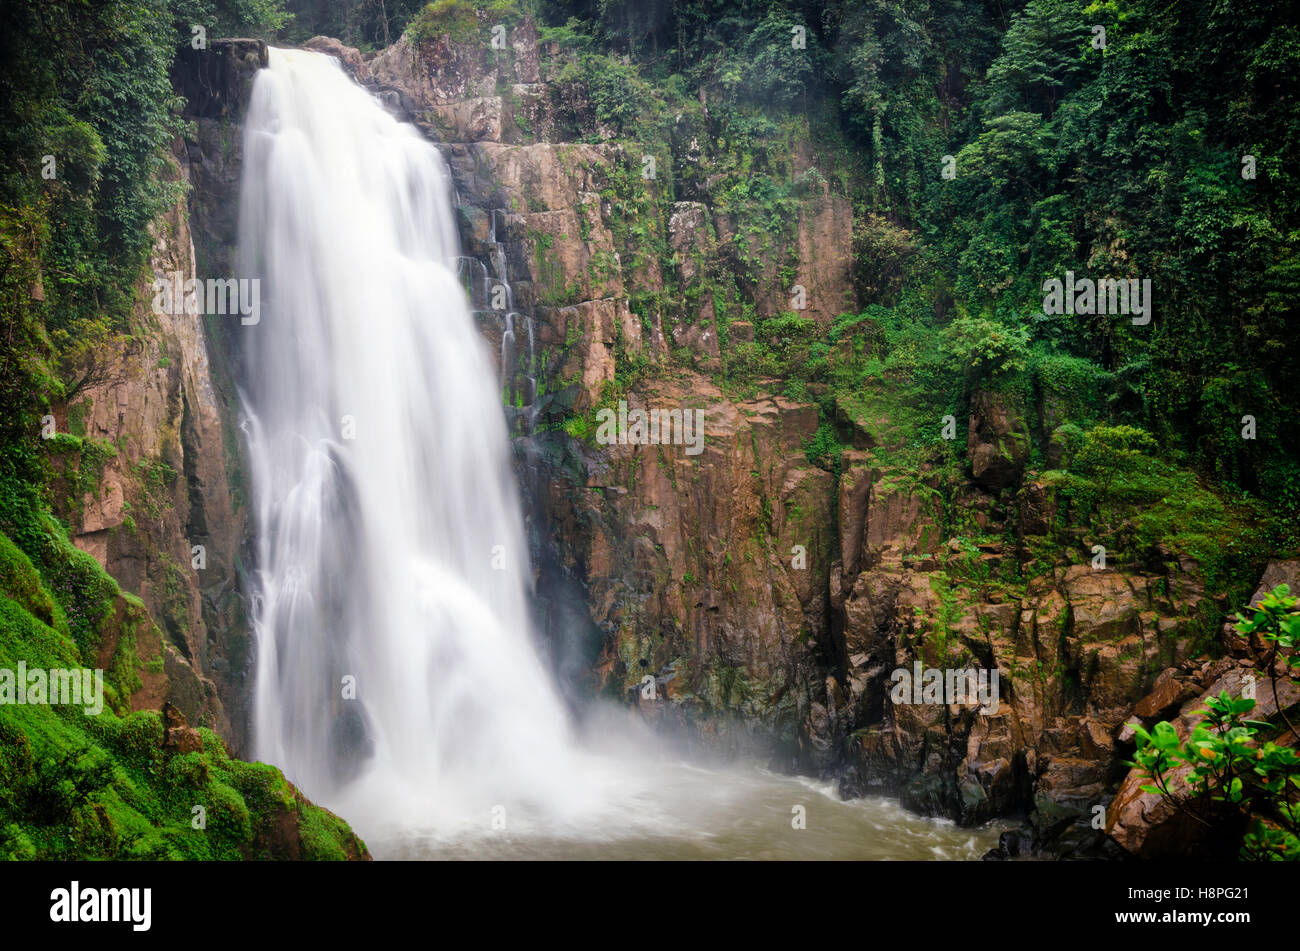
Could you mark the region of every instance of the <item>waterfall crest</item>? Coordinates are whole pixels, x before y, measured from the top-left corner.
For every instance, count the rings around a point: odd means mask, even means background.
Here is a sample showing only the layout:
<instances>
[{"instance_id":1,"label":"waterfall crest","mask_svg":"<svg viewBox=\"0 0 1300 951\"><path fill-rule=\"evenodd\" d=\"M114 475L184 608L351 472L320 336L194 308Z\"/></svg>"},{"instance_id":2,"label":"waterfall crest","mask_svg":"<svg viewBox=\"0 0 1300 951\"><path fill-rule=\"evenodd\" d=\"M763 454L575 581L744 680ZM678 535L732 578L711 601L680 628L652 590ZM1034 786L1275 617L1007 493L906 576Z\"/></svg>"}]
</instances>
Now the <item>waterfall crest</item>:
<instances>
[{"instance_id":1,"label":"waterfall crest","mask_svg":"<svg viewBox=\"0 0 1300 951\"><path fill-rule=\"evenodd\" d=\"M497 381L456 274L458 248L447 170L437 150L347 77L333 58L314 52L271 49L269 65L256 78L245 129L240 228L241 274L261 279L262 321L247 328L245 418L251 460L256 531L254 743L257 757L275 763L310 796L348 816L363 832L386 824L431 827L461 822L483 824L496 806L575 804L561 781L572 746L565 714L533 643L526 611L527 555Z\"/></svg>"}]
</instances>

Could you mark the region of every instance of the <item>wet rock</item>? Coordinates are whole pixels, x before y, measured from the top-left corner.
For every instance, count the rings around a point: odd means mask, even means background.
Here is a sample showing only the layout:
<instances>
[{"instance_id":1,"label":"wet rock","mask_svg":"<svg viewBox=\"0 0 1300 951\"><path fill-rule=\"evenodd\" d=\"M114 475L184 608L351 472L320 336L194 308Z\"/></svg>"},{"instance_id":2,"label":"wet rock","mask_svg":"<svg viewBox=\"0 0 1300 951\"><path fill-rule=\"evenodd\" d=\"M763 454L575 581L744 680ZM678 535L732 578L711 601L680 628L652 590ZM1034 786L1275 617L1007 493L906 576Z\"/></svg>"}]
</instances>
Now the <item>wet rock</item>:
<instances>
[{"instance_id":1,"label":"wet rock","mask_svg":"<svg viewBox=\"0 0 1300 951\"><path fill-rule=\"evenodd\" d=\"M1107 814L1106 833L1128 852L1139 857L1178 856L1221 856L1230 854L1244 827L1244 817L1223 811L1221 806L1198 799L1180 805L1160 794L1144 791L1141 787L1149 782L1136 767L1127 774ZM1206 699L1225 691L1240 697L1248 678L1252 678L1257 704L1250 717L1263 721L1277 717L1279 709L1294 712L1300 705L1300 688L1289 680L1280 680L1276 693L1267 678L1258 679L1253 667L1241 662L1234 663L1197 695L1183 704L1178 715L1170 720L1180 737L1186 738L1201 720ZM1174 770L1167 779L1171 789L1182 789L1188 768L1184 766Z\"/></svg>"},{"instance_id":2,"label":"wet rock","mask_svg":"<svg viewBox=\"0 0 1300 951\"><path fill-rule=\"evenodd\" d=\"M1055 491L1040 479L1025 483L1019 502L1020 517L1019 528L1022 535L1035 536L1046 536L1051 531L1057 515L1057 507Z\"/></svg>"},{"instance_id":3,"label":"wet rock","mask_svg":"<svg viewBox=\"0 0 1300 951\"><path fill-rule=\"evenodd\" d=\"M669 220L669 246L676 256L678 275L683 284L688 284L696 279L700 273L701 262L713 255L715 241L707 207L699 202L675 202Z\"/></svg>"},{"instance_id":4,"label":"wet rock","mask_svg":"<svg viewBox=\"0 0 1300 951\"><path fill-rule=\"evenodd\" d=\"M153 278L184 281L198 276L188 217L181 203L153 222L149 271L137 288L136 323L150 332L110 341L86 357L85 380L68 405L55 407L65 426L113 451L94 474L91 489L69 500L60 512L68 524L73 543L90 554L130 592L139 596L162 635L141 633L137 647L142 688L132 700L134 708L152 708L173 695L190 716L231 736L234 747L242 746L243 666L227 664L227 657L241 654L247 631L235 573L235 554L242 542L244 518L234 501L226 442L233 424L229 393L220 389L202 319L192 313L154 313ZM171 175L184 178L189 167L182 160L168 167ZM201 567L195 567L195 546L202 546Z\"/></svg>"},{"instance_id":5,"label":"wet rock","mask_svg":"<svg viewBox=\"0 0 1300 951\"><path fill-rule=\"evenodd\" d=\"M1000 490L1018 484L1029 456L1030 442L1028 429L1021 415L1006 395L981 391L975 395L971 405L967 449L973 477L978 483L992 490Z\"/></svg>"},{"instance_id":6,"label":"wet rock","mask_svg":"<svg viewBox=\"0 0 1300 951\"><path fill-rule=\"evenodd\" d=\"M369 71L359 50L345 45L336 38L324 36L315 36L303 43L303 48L324 53L338 59L343 68L358 82L367 82L370 78Z\"/></svg>"},{"instance_id":7,"label":"wet rock","mask_svg":"<svg viewBox=\"0 0 1300 951\"><path fill-rule=\"evenodd\" d=\"M188 118L239 120L245 111L251 94L252 81L257 71L265 67L269 61L268 45L260 39L209 39L206 49L196 50L187 45L179 47L172 69L173 86L186 101L183 115Z\"/></svg>"},{"instance_id":8,"label":"wet rock","mask_svg":"<svg viewBox=\"0 0 1300 951\"><path fill-rule=\"evenodd\" d=\"M202 752L203 744L201 735L195 730L189 727L185 718L178 708L167 702L162 709L164 726L163 749L173 753Z\"/></svg>"},{"instance_id":9,"label":"wet rock","mask_svg":"<svg viewBox=\"0 0 1300 951\"><path fill-rule=\"evenodd\" d=\"M1293 596L1300 594L1300 559L1274 560L1268 563L1258 585L1249 602L1252 607L1257 605L1272 589L1280 584L1287 584ZM1240 656L1248 656L1264 647L1263 641L1255 634L1253 645L1235 631L1235 618L1225 622L1222 629L1223 638L1229 650Z\"/></svg>"},{"instance_id":10,"label":"wet rock","mask_svg":"<svg viewBox=\"0 0 1300 951\"><path fill-rule=\"evenodd\" d=\"M1167 668L1156 679L1151 693L1138 702L1133 709L1133 715L1145 719L1157 719L1196 692L1195 687L1187 684L1179 678L1179 671L1175 668Z\"/></svg>"}]
</instances>

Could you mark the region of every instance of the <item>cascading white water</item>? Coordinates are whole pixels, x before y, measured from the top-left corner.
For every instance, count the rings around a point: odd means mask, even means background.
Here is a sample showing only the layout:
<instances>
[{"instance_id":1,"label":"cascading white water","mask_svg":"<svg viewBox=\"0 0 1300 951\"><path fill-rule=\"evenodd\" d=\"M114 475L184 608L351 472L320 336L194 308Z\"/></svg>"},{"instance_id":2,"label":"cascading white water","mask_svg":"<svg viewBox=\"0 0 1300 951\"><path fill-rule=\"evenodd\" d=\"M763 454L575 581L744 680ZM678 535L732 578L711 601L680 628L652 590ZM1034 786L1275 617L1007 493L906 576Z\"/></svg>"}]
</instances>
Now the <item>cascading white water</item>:
<instances>
[{"instance_id":1,"label":"cascading white water","mask_svg":"<svg viewBox=\"0 0 1300 951\"><path fill-rule=\"evenodd\" d=\"M455 273L458 253L446 170L438 151L347 77L334 59L318 53L271 49L269 67L257 74L246 124L241 215L241 274L261 279L262 320L249 329L246 404L257 521L256 680L253 709L255 754L278 765L311 795L372 829L382 822L424 826L481 821L499 803L543 804L558 797L570 744L566 716L532 643L526 608L527 555L496 380Z\"/></svg>"}]
</instances>

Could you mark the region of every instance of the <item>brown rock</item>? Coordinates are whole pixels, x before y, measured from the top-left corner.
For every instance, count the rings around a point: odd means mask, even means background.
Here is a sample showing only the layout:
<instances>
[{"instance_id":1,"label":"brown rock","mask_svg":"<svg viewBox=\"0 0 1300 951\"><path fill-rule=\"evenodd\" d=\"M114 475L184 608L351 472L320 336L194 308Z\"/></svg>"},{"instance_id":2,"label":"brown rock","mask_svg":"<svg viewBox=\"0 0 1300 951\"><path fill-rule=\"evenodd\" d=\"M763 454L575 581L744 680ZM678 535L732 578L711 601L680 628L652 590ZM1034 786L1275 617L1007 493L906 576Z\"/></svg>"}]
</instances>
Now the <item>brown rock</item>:
<instances>
[{"instance_id":1,"label":"brown rock","mask_svg":"<svg viewBox=\"0 0 1300 951\"><path fill-rule=\"evenodd\" d=\"M1163 796L1142 791L1140 787L1149 781L1135 768L1128 773L1108 813L1107 833L1129 852L1142 857L1194 854L1207 839L1207 828ZM1203 718L1206 699L1225 690L1235 696L1241 695L1247 677L1256 675L1251 668L1234 664L1205 690L1183 704L1179 716L1170 721L1181 738L1186 738ZM1280 681L1276 696L1267 678L1257 678L1255 685L1256 707L1251 714L1252 719L1267 720L1277 715L1279 708L1290 709L1300 704L1300 688L1288 680ZM1180 767L1169 776L1168 783L1172 789L1183 789L1188 767Z\"/></svg>"},{"instance_id":2,"label":"brown rock","mask_svg":"<svg viewBox=\"0 0 1300 951\"><path fill-rule=\"evenodd\" d=\"M322 36L315 36L303 43L303 48L327 54L338 59L345 70L359 82L367 82L371 76L359 50L346 46L337 38Z\"/></svg>"},{"instance_id":3,"label":"brown rock","mask_svg":"<svg viewBox=\"0 0 1300 951\"><path fill-rule=\"evenodd\" d=\"M1185 699L1188 693L1193 692L1195 688L1190 688L1178 679L1178 671L1174 668L1167 668L1156 679L1151 692L1134 706L1133 715L1146 719L1153 718Z\"/></svg>"},{"instance_id":4,"label":"brown rock","mask_svg":"<svg viewBox=\"0 0 1300 951\"><path fill-rule=\"evenodd\" d=\"M1020 530L1023 535L1040 536L1049 534L1056 517L1057 508L1055 491L1041 480L1033 480L1025 484L1019 500L1020 522Z\"/></svg>"},{"instance_id":5,"label":"brown rock","mask_svg":"<svg viewBox=\"0 0 1300 951\"><path fill-rule=\"evenodd\" d=\"M1009 397L981 390L972 401L968 431L968 455L975 480L990 489L999 490L1019 483L1029 456L1030 443L1028 430L1021 415L1012 407Z\"/></svg>"},{"instance_id":6,"label":"brown rock","mask_svg":"<svg viewBox=\"0 0 1300 951\"><path fill-rule=\"evenodd\" d=\"M184 716L177 707L168 702L162 708L164 727L163 749L173 753L203 752L202 736L195 730L189 727Z\"/></svg>"}]
</instances>

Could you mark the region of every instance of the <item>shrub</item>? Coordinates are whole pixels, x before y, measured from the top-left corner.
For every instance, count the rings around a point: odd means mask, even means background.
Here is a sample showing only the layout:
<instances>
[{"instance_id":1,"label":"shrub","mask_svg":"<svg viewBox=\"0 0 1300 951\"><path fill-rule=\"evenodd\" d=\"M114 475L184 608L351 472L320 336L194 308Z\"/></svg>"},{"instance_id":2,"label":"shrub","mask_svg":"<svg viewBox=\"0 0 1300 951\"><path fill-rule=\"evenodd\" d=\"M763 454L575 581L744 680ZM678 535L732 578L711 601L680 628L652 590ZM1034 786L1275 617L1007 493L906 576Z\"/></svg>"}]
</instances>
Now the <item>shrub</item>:
<instances>
[{"instance_id":1,"label":"shrub","mask_svg":"<svg viewBox=\"0 0 1300 951\"><path fill-rule=\"evenodd\" d=\"M1138 744L1133 764L1150 782L1142 786L1143 791L1168 798L1195 821L1209 827L1236 821L1247 830L1240 839L1239 856L1247 860L1300 861L1300 806L1296 791L1300 786L1300 756L1290 746L1259 738L1263 732L1275 730L1272 723L1245 718L1258 704L1253 697L1233 697L1226 691L1207 699L1202 720L1183 741L1172 724L1162 720L1149 732L1134 724ZM1288 585L1279 585L1267 594L1248 619L1238 612L1235 629L1244 636L1258 635L1266 646L1259 663L1271 666L1280 656L1294 672L1300 665L1295 651L1300 642L1300 599L1291 596ZM1292 742L1300 736L1284 710L1278 711Z\"/></svg>"}]
</instances>

